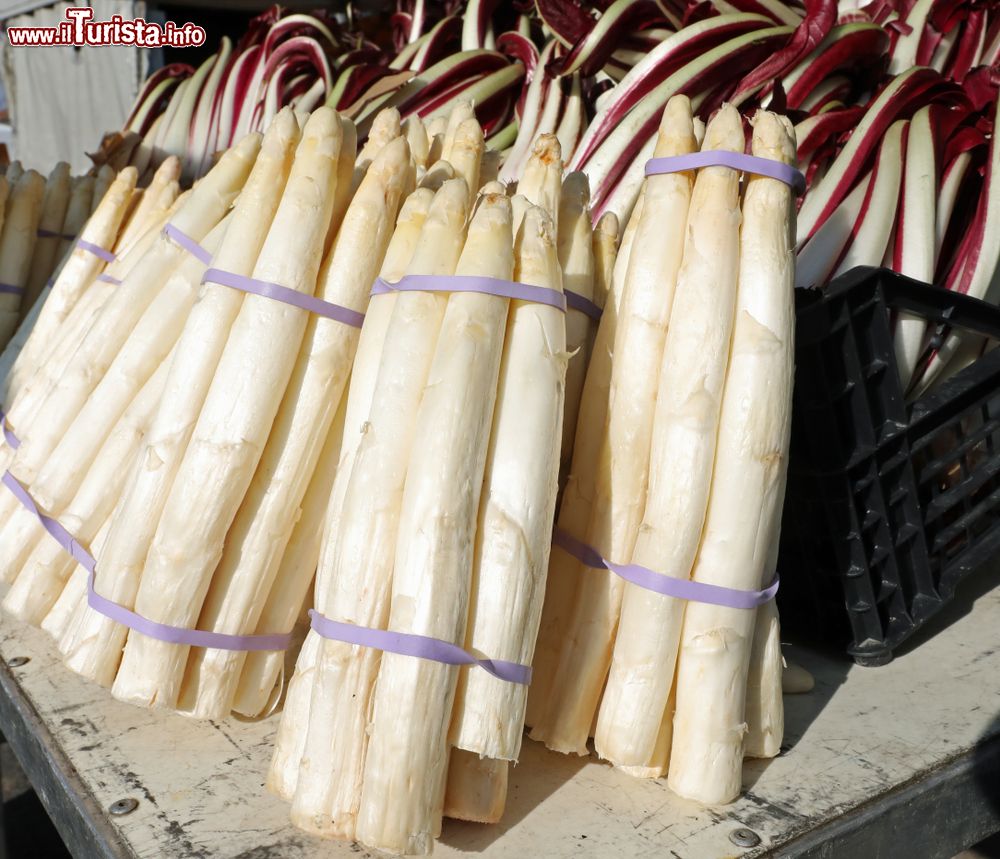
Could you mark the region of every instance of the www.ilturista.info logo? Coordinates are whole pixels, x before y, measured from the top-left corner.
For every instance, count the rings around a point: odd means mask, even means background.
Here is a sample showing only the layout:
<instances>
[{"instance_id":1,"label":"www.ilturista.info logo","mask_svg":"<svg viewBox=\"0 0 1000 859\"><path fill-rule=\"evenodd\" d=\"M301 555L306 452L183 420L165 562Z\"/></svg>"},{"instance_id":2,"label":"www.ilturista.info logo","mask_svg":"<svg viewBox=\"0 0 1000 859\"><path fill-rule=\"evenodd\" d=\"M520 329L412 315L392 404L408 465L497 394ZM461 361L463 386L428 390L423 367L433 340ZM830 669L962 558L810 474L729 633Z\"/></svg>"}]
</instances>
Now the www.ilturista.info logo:
<instances>
[{"instance_id":1,"label":"www.ilturista.info logo","mask_svg":"<svg viewBox=\"0 0 1000 859\"><path fill-rule=\"evenodd\" d=\"M207 34L203 27L188 23L181 25L168 21L163 24L149 22L142 18L127 20L117 14L107 21L93 21L94 13L93 7L67 7L64 20L52 27L7 27L8 41L12 47L29 46L134 46L142 48L172 47L179 48L203 45Z\"/></svg>"}]
</instances>

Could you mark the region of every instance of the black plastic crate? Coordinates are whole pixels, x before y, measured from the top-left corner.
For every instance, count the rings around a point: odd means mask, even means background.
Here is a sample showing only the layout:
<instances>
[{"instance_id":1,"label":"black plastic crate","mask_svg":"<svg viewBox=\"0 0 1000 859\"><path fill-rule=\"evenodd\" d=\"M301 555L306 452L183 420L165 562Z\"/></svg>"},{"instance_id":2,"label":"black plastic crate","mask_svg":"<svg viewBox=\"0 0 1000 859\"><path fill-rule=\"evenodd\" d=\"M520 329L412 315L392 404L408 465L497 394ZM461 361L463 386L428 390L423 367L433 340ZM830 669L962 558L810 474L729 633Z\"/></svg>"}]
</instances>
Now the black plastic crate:
<instances>
[{"instance_id":1,"label":"black plastic crate","mask_svg":"<svg viewBox=\"0 0 1000 859\"><path fill-rule=\"evenodd\" d=\"M854 269L821 291L797 290L796 365L791 454L778 569L783 573L779 599L783 628L804 638L844 645L859 664L876 665L890 661L894 649L949 601L958 582L1000 550L1000 349L995 349L911 404L905 401L894 357L891 317L900 309L929 320L934 337L962 329L1000 340L1000 309L981 301L916 282L884 269Z\"/></svg>"}]
</instances>

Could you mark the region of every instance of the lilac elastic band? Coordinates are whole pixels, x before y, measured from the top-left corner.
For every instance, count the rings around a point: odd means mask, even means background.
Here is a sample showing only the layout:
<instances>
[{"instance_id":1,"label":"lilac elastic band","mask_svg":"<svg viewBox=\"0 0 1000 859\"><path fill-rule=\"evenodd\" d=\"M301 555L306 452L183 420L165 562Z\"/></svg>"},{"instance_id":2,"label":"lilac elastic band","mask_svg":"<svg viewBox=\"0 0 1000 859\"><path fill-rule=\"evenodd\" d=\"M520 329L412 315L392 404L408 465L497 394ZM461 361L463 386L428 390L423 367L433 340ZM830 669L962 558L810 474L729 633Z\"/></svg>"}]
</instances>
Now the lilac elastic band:
<instances>
[{"instance_id":1,"label":"lilac elastic band","mask_svg":"<svg viewBox=\"0 0 1000 859\"><path fill-rule=\"evenodd\" d=\"M351 326L361 328L365 314L271 282L263 281L214 268L208 268L202 279L202 283L213 283L266 297Z\"/></svg>"},{"instance_id":2,"label":"lilac elastic band","mask_svg":"<svg viewBox=\"0 0 1000 859\"><path fill-rule=\"evenodd\" d=\"M90 608L118 623L151 638L173 644L232 651L283 651L291 645L291 634L255 635L234 635L175 627L150 620L98 594L94 587L94 572L91 568L88 584L88 604Z\"/></svg>"},{"instance_id":3,"label":"lilac elastic band","mask_svg":"<svg viewBox=\"0 0 1000 859\"><path fill-rule=\"evenodd\" d=\"M599 321L603 313L603 309L591 300L579 294L569 290L564 290L567 307L581 312L593 319Z\"/></svg>"},{"instance_id":4,"label":"lilac elastic band","mask_svg":"<svg viewBox=\"0 0 1000 859\"><path fill-rule=\"evenodd\" d=\"M778 589L779 582L777 574L767 589L756 591L741 590L684 579L676 579L634 564L619 565L606 560L596 550L573 537L564 530L556 528L553 538L553 545L558 546L585 565L595 569L607 569L629 582L650 591L669 597L739 609L750 609L755 608L773 599Z\"/></svg>"},{"instance_id":5,"label":"lilac elastic band","mask_svg":"<svg viewBox=\"0 0 1000 859\"><path fill-rule=\"evenodd\" d=\"M95 244L89 242L81 238L76 240L76 246L81 249L89 252L109 263L114 262L116 258L115 254Z\"/></svg>"},{"instance_id":6,"label":"lilac elastic band","mask_svg":"<svg viewBox=\"0 0 1000 859\"><path fill-rule=\"evenodd\" d=\"M398 654L425 659L449 665L478 665L498 679L524 685L530 684L532 671L531 667L502 660L479 659L453 643L425 636L359 626L331 620L314 609L309 611L312 629L324 638Z\"/></svg>"},{"instance_id":7,"label":"lilac elastic band","mask_svg":"<svg viewBox=\"0 0 1000 859\"><path fill-rule=\"evenodd\" d=\"M168 223L164 228L164 234L182 248L190 253L207 266L211 264L212 259L212 255L196 241L179 229L173 225Z\"/></svg>"},{"instance_id":8,"label":"lilac elastic band","mask_svg":"<svg viewBox=\"0 0 1000 859\"><path fill-rule=\"evenodd\" d=\"M88 604L92 609L114 621L149 637L175 644L234 651L279 651L287 649L291 642L291 634L257 635L244 636L180 628L152 621L98 594L94 587L96 564L94 557L56 520L42 513L27 490L7 470L2 481L26 509L35 516L55 541L89 572L88 589Z\"/></svg>"},{"instance_id":9,"label":"lilac elastic band","mask_svg":"<svg viewBox=\"0 0 1000 859\"><path fill-rule=\"evenodd\" d=\"M645 165L645 175L664 174L696 169L711 166L723 166L775 179L789 185L800 195L805 189L805 177L800 171L783 162L742 153L720 150L710 150L676 156L652 158Z\"/></svg>"},{"instance_id":10,"label":"lilac elastic band","mask_svg":"<svg viewBox=\"0 0 1000 859\"><path fill-rule=\"evenodd\" d=\"M98 275L96 279L103 282L108 283L115 285L119 285L123 282L119 279L104 273Z\"/></svg>"},{"instance_id":11,"label":"lilac elastic band","mask_svg":"<svg viewBox=\"0 0 1000 859\"><path fill-rule=\"evenodd\" d=\"M0 283L0 294L22 295L24 292L24 288L9 284Z\"/></svg>"},{"instance_id":12,"label":"lilac elastic band","mask_svg":"<svg viewBox=\"0 0 1000 859\"><path fill-rule=\"evenodd\" d=\"M20 441L14 433L9 427L6 419L6 415L1 408L0 411L0 428L2 428L2 432L8 446L13 449L17 449L20 445Z\"/></svg>"},{"instance_id":13,"label":"lilac elastic band","mask_svg":"<svg viewBox=\"0 0 1000 859\"><path fill-rule=\"evenodd\" d=\"M57 231L48 230L43 228L38 228L35 235L39 238L56 238L71 241L77 237L61 233Z\"/></svg>"},{"instance_id":14,"label":"lilac elastic band","mask_svg":"<svg viewBox=\"0 0 1000 859\"><path fill-rule=\"evenodd\" d=\"M382 278L377 278L371 294L376 295L399 291L456 292L470 292L493 295L515 300L528 301L552 306L565 312L567 305L567 298L562 292L544 287L483 276L466 275L437 276L433 275L406 275L395 283L390 283Z\"/></svg>"}]
</instances>

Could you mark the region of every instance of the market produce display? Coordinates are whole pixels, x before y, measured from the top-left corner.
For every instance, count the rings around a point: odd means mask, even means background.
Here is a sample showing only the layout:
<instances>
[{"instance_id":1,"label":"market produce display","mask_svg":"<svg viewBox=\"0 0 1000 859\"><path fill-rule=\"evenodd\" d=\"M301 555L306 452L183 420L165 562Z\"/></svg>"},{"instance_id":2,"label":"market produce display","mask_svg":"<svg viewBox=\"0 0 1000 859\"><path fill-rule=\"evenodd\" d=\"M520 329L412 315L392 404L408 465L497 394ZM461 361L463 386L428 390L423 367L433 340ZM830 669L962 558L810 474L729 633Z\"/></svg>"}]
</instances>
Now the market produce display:
<instances>
[{"instance_id":1,"label":"market produce display","mask_svg":"<svg viewBox=\"0 0 1000 859\"><path fill-rule=\"evenodd\" d=\"M1000 149L996 142L1000 15L993 7L931 0L879 0L857 9L831 0L494 4L416 2L397 7L389 40L365 34L361 21L269 10L197 68L173 64L152 74L121 132L105 137L91 175L75 179L59 164L47 179L14 163L0 179L0 474L0 575L5 613L49 631L68 668L127 703L205 719L280 717L267 784L302 830L402 855L431 853L445 818L497 823L525 735L561 754L596 755L635 778L663 778L677 796L715 806L738 797L744 758L777 756L783 736L781 631L773 599L790 438L795 287L818 288L855 265L879 265L990 301L1000 301ZM977 359L987 346L899 313L893 321L897 367L913 397ZM289 678L296 624L309 628Z\"/></svg>"}]
</instances>

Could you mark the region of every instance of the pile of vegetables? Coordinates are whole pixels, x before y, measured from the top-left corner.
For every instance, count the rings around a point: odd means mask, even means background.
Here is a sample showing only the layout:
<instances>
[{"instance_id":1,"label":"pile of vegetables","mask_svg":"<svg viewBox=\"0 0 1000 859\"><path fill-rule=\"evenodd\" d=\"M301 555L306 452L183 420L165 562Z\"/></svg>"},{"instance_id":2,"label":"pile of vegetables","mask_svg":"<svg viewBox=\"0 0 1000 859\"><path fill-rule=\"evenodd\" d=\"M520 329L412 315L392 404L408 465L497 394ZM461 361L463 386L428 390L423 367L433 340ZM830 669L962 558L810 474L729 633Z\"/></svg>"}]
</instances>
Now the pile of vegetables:
<instances>
[{"instance_id":1,"label":"pile of vegetables","mask_svg":"<svg viewBox=\"0 0 1000 859\"><path fill-rule=\"evenodd\" d=\"M14 161L0 177L0 350L4 349L21 321L47 296L54 274L71 249L85 222L96 209L115 177L116 170L107 164L85 176L71 177L68 163L57 163L46 180L34 170L24 170L20 162ZM142 197L141 191L136 191L131 204L134 211ZM169 159L173 168L180 168L177 159Z\"/></svg>"}]
</instances>

